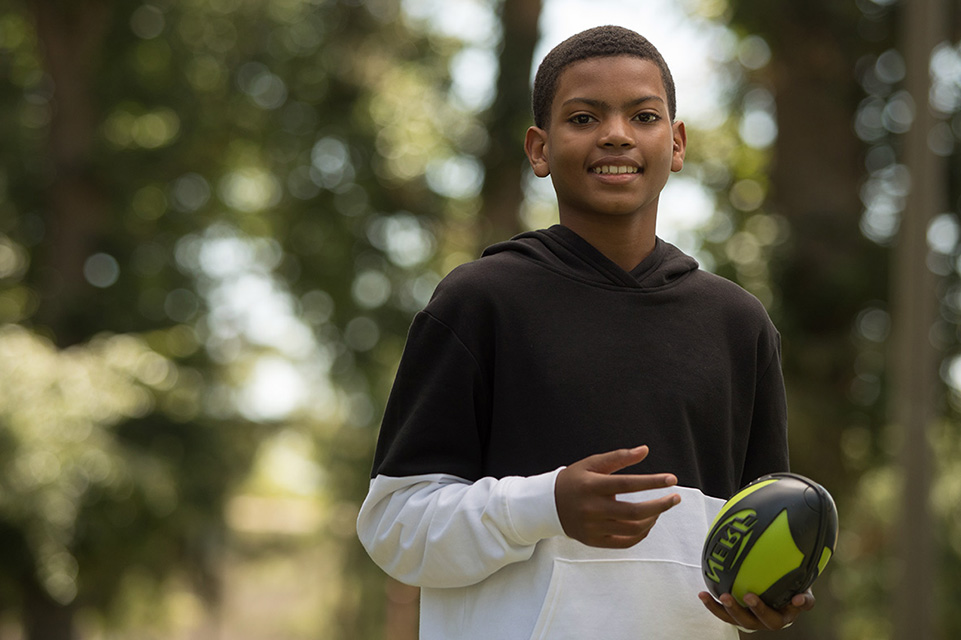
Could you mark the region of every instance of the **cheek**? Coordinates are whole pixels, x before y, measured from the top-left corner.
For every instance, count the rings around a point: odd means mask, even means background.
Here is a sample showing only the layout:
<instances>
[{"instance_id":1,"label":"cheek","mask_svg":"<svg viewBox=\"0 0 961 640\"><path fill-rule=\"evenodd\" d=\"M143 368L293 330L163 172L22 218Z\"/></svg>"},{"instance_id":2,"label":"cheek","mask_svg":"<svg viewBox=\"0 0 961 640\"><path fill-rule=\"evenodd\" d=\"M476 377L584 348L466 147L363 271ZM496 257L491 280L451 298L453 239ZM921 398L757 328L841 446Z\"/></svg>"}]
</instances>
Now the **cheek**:
<instances>
[{"instance_id":1,"label":"cheek","mask_svg":"<svg viewBox=\"0 0 961 640\"><path fill-rule=\"evenodd\" d=\"M662 147L659 153L658 162L658 171L661 172L669 173L674 170L675 161L675 157L673 143L670 146Z\"/></svg>"},{"instance_id":2,"label":"cheek","mask_svg":"<svg viewBox=\"0 0 961 640\"><path fill-rule=\"evenodd\" d=\"M560 171L552 171L550 176L554 192L558 198L566 199L570 198L572 194L578 193L578 191L571 183L571 178Z\"/></svg>"},{"instance_id":3,"label":"cheek","mask_svg":"<svg viewBox=\"0 0 961 640\"><path fill-rule=\"evenodd\" d=\"M568 182L572 180L577 180L584 171L582 164L571 157L567 155L551 156L549 163L551 176L555 182Z\"/></svg>"}]
</instances>

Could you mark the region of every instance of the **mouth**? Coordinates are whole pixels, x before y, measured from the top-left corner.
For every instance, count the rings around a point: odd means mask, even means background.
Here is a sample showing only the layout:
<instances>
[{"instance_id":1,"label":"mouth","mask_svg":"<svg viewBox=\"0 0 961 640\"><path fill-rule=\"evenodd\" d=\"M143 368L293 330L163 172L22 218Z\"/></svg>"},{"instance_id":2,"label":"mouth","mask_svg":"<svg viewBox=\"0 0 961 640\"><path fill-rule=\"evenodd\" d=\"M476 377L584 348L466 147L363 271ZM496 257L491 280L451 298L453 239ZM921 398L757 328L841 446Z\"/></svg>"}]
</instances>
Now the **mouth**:
<instances>
[{"instance_id":1,"label":"mouth","mask_svg":"<svg viewBox=\"0 0 961 640\"><path fill-rule=\"evenodd\" d=\"M640 172L639 168L635 166L615 165L603 165L590 168L591 173L603 175L630 174L636 174Z\"/></svg>"}]
</instances>

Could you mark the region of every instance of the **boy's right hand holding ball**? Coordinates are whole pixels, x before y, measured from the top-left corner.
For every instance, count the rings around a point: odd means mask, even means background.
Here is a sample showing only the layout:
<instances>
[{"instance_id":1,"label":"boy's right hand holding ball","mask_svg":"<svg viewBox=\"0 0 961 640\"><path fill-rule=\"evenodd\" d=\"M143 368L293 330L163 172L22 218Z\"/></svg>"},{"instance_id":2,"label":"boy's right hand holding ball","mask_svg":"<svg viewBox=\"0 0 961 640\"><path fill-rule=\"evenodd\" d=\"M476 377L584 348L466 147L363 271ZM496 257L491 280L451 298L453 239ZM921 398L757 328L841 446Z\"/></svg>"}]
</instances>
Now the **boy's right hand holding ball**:
<instances>
[{"instance_id":1,"label":"boy's right hand holding ball","mask_svg":"<svg viewBox=\"0 0 961 640\"><path fill-rule=\"evenodd\" d=\"M629 548L644 539L654 525L659 515L680 502L680 495L672 494L642 502L619 501L616 495L674 486L678 480L673 474L611 475L617 471L642 461L650 453L647 445L632 449L622 449L587 457L560 471L555 482L555 503L560 523L568 536L590 546L608 548Z\"/></svg>"}]
</instances>

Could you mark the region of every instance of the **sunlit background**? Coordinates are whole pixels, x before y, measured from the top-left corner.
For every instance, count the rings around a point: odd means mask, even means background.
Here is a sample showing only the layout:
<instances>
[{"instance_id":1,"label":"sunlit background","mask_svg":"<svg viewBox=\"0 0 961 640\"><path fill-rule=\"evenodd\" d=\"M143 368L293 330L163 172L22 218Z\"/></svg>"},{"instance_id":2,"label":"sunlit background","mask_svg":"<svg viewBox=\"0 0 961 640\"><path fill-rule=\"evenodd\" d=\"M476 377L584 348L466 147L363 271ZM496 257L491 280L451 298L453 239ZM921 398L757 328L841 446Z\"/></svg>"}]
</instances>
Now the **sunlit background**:
<instances>
[{"instance_id":1,"label":"sunlit background","mask_svg":"<svg viewBox=\"0 0 961 640\"><path fill-rule=\"evenodd\" d=\"M153 0L130 3L9 0L0 14L0 640L97 640L110 638L399 640L413 637L417 591L387 581L355 540L354 521L366 487L378 423L409 323L444 275L497 239L557 222L551 185L525 171L522 145L530 80L539 60L562 39L590 26L617 23L645 34L662 51L677 84L678 117L689 126L688 162L662 195L657 233L760 298L782 332L792 428L792 466L826 484L842 508L840 549L818 588L819 608L783 638L900 639L896 589L912 560L898 541L903 486L922 486L929 545L930 638L961 635L956 596L961 588L961 294L959 248L961 96L961 7L954 0L925 0L943 13L923 38L905 27L909 11L895 0L680 0L345 0ZM931 377L917 399L926 412L922 485L899 454L910 434L899 422L898 371L911 370L892 352L899 325L908 216L922 217L919 291L930 284L930 314L920 321ZM922 126L920 161L910 142ZM497 84L511 70L518 82Z\"/></svg>"}]
</instances>

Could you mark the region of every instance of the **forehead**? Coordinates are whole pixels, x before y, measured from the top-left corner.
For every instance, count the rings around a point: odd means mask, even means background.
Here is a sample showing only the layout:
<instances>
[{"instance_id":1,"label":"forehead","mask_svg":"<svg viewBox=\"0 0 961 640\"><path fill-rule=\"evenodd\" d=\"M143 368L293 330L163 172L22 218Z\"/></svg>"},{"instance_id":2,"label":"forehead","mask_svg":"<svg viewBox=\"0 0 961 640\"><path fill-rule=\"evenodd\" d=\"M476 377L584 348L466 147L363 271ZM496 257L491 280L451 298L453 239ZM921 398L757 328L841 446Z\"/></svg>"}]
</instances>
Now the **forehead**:
<instances>
[{"instance_id":1,"label":"forehead","mask_svg":"<svg viewBox=\"0 0 961 640\"><path fill-rule=\"evenodd\" d=\"M572 63L563 69L558 78L557 87L552 106L556 108L573 99L580 98L609 102L616 98L615 103L632 100L644 96L657 96L667 105L666 90L658 67L653 61L635 56L620 55L609 57L594 57Z\"/></svg>"}]
</instances>

